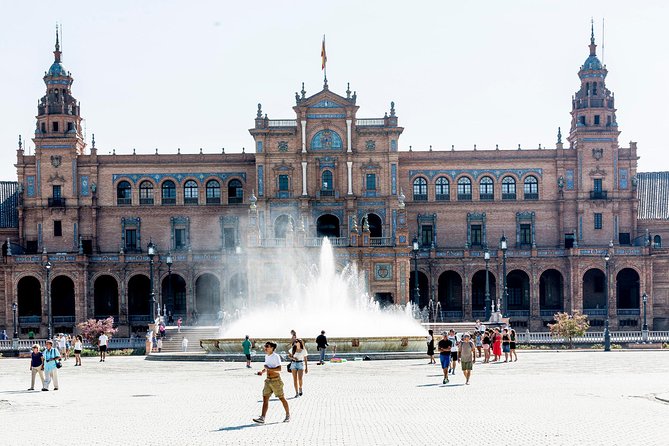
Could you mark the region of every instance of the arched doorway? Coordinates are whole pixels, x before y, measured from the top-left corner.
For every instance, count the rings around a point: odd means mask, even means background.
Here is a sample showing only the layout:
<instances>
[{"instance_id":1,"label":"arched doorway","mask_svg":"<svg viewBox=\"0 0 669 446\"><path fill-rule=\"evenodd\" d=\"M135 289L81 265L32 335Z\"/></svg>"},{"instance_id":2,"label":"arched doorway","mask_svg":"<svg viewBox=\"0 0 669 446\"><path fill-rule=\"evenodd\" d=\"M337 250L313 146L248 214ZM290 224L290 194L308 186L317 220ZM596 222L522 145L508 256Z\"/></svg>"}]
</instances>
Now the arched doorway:
<instances>
[{"instance_id":1,"label":"arched doorway","mask_svg":"<svg viewBox=\"0 0 669 446\"><path fill-rule=\"evenodd\" d=\"M478 270L472 278L472 311L477 312L485 312L485 293L486 289L485 282L485 270ZM492 304L496 304L496 279L492 272L488 271L488 276L490 300L490 308L492 312ZM480 319L480 314L473 318Z\"/></svg>"},{"instance_id":2,"label":"arched doorway","mask_svg":"<svg viewBox=\"0 0 669 446\"><path fill-rule=\"evenodd\" d=\"M444 317L455 318L462 318L463 301L462 288L462 278L456 271L445 271L439 276L438 283L438 300L441 308L440 309Z\"/></svg>"},{"instance_id":3,"label":"arched doorway","mask_svg":"<svg viewBox=\"0 0 669 446\"><path fill-rule=\"evenodd\" d=\"M640 309L640 279L638 274L634 269L628 268L624 268L617 273L616 280L616 301L618 310L627 309Z\"/></svg>"},{"instance_id":4,"label":"arched doorway","mask_svg":"<svg viewBox=\"0 0 669 446\"><path fill-rule=\"evenodd\" d=\"M186 283L183 277L178 274L172 273L164 277L161 286L163 299L163 303L168 313L171 313L174 319L187 316L186 311Z\"/></svg>"},{"instance_id":5,"label":"arched doorway","mask_svg":"<svg viewBox=\"0 0 669 446\"><path fill-rule=\"evenodd\" d=\"M128 312L130 323L135 323L148 322L152 319L151 310L150 281L148 277L142 274L131 277L128 283Z\"/></svg>"},{"instance_id":6,"label":"arched doorway","mask_svg":"<svg viewBox=\"0 0 669 446\"><path fill-rule=\"evenodd\" d=\"M39 327L41 321L42 309L41 311L42 297L41 286L40 281L36 278L31 276L27 276L20 279L17 285L17 298L19 325L24 328L29 327Z\"/></svg>"},{"instance_id":7,"label":"arched doorway","mask_svg":"<svg viewBox=\"0 0 669 446\"><path fill-rule=\"evenodd\" d=\"M503 304L502 307L506 311L528 311L527 316L529 316L530 298L530 285L529 276L523 270L514 270L507 274L507 297L506 308Z\"/></svg>"},{"instance_id":8,"label":"arched doorway","mask_svg":"<svg viewBox=\"0 0 669 446\"><path fill-rule=\"evenodd\" d=\"M216 316L221 308L220 280L214 275L209 273L205 273L198 277L196 281L196 293L195 297L196 303L196 308L200 316L211 315Z\"/></svg>"},{"instance_id":9,"label":"arched doorway","mask_svg":"<svg viewBox=\"0 0 669 446\"><path fill-rule=\"evenodd\" d=\"M383 224L381 219L378 215L373 213L367 214L368 222L370 233L370 237L378 238L383 237Z\"/></svg>"},{"instance_id":10,"label":"arched doorway","mask_svg":"<svg viewBox=\"0 0 669 446\"><path fill-rule=\"evenodd\" d=\"M564 292L564 282L562 274L558 271L554 269L548 269L541 274L540 279L540 311L546 311L552 313L563 310L564 308L563 298ZM553 314L548 314L547 312L546 316L553 316Z\"/></svg>"},{"instance_id":11,"label":"arched doorway","mask_svg":"<svg viewBox=\"0 0 669 446\"><path fill-rule=\"evenodd\" d=\"M248 285L246 275L242 273L235 273L230 279L228 285L228 294L230 303L233 308L241 308L245 307L245 299L247 295ZM228 300L226 299L226 304Z\"/></svg>"},{"instance_id":12,"label":"arched doorway","mask_svg":"<svg viewBox=\"0 0 669 446\"><path fill-rule=\"evenodd\" d=\"M589 309L606 309L606 299L605 290L606 286L605 281L605 273L598 269L590 269L583 275L583 304L584 312Z\"/></svg>"},{"instance_id":13,"label":"arched doorway","mask_svg":"<svg viewBox=\"0 0 669 446\"><path fill-rule=\"evenodd\" d=\"M430 296L429 287L429 281L426 275L419 270L418 275L419 294L418 305L421 309L429 305ZM409 284L410 290L411 302L415 304L416 300L414 296L415 292L415 272L411 270Z\"/></svg>"},{"instance_id":14,"label":"arched doorway","mask_svg":"<svg viewBox=\"0 0 669 446\"><path fill-rule=\"evenodd\" d=\"M119 311L118 298L118 285L116 279L113 277L108 275L104 275L97 278L94 283L94 318L105 318L111 316L117 319Z\"/></svg>"},{"instance_id":15,"label":"arched doorway","mask_svg":"<svg viewBox=\"0 0 669 446\"><path fill-rule=\"evenodd\" d=\"M331 214L325 214L320 216L317 220L317 237L323 237L336 238L340 237L340 228L339 219L335 216Z\"/></svg>"},{"instance_id":16,"label":"arched doorway","mask_svg":"<svg viewBox=\"0 0 669 446\"><path fill-rule=\"evenodd\" d=\"M280 239L286 238L286 235L289 230L295 230L293 218L291 216L283 214L276 218L274 225L275 238Z\"/></svg>"},{"instance_id":17,"label":"arched doorway","mask_svg":"<svg viewBox=\"0 0 669 446\"><path fill-rule=\"evenodd\" d=\"M54 328L56 332L63 331L67 328L69 329L75 324L75 289L73 281L67 276L62 275L54 278L51 283L51 303Z\"/></svg>"}]
</instances>

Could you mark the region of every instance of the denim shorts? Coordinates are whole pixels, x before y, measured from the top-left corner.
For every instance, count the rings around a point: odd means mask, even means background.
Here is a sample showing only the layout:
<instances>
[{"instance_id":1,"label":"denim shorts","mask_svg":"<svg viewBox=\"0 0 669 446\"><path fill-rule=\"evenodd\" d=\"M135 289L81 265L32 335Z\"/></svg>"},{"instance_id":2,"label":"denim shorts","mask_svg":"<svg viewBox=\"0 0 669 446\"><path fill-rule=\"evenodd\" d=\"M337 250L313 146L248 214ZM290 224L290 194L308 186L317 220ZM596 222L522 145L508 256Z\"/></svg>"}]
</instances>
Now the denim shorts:
<instances>
[{"instance_id":1,"label":"denim shorts","mask_svg":"<svg viewBox=\"0 0 669 446\"><path fill-rule=\"evenodd\" d=\"M502 351L505 353L509 353L510 351L510 345L508 344L504 344L502 347Z\"/></svg>"},{"instance_id":2,"label":"denim shorts","mask_svg":"<svg viewBox=\"0 0 669 446\"><path fill-rule=\"evenodd\" d=\"M293 361L291 364L291 370L304 370L304 363L303 361L297 362Z\"/></svg>"},{"instance_id":3,"label":"denim shorts","mask_svg":"<svg viewBox=\"0 0 669 446\"><path fill-rule=\"evenodd\" d=\"M442 370L443 369L445 369L449 367L450 359L450 353L441 353L439 356Z\"/></svg>"}]
</instances>

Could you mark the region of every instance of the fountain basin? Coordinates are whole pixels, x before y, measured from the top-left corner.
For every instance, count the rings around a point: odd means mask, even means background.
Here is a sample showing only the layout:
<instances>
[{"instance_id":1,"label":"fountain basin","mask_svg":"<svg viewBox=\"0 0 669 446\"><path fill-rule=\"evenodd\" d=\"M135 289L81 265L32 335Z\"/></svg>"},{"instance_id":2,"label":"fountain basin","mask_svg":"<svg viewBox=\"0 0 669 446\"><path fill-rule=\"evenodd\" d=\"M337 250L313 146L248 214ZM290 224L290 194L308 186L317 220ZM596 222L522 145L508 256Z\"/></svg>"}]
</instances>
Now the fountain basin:
<instances>
[{"instance_id":1,"label":"fountain basin","mask_svg":"<svg viewBox=\"0 0 669 446\"><path fill-rule=\"evenodd\" d=\"M394 336L392 337L346 337L328 338L328 356L332 356L336 350L337 356L341 353L347 355L364 355L370 353L423 353L427 350L426 338L422 336ZM226 338L222 339L202 339L199 344L207 353L229 355L243 355L242 342L243 338ZM289 350L291 341L289 338L270 339L277 344L277 353L284 353ZM315 339L303 338L306 344L306 348L310 355L317 355L317 351ZM257 354L261 354L265 339L258 339L253 342L252 348Z\"/></svg>"}]
</instances>

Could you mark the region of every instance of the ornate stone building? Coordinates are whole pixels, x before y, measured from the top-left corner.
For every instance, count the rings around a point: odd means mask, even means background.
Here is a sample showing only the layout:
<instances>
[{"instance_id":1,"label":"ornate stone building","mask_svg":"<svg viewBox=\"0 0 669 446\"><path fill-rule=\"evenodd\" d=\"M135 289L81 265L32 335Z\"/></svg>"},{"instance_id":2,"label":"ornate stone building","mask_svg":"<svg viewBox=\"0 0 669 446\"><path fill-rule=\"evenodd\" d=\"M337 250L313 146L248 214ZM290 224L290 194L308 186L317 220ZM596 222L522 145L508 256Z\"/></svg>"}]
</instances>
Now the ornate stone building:
<instances>
[{"instance_id":1,"label":"ornate stone building","mask_svg":"<svg viewBox=\"0 0 669 446\"><path fill-rule=\"evenodd\" d=\"M54 61L44 77L46 91L38 105L34 155L26 155L20 139L16 159L18 182L3 184L0 233L6 240L0 279L0 328L12 328L12 303L17 301L20 331L39 330L45 335L50 307L55 331L71 331L74 324L91 317L115 316L123 333L144 328L152 316L152 284L156 307L176 316L213 322L220 309L230 313L252 302L277 300L278 266L297 247L316 252L325 235L331 240L339 266L354 262L365 272L369 290L380 303L404 303L413 297L431 319L450 320L484 318L486 302L486 252L491 303L499 302L515 326L541 330L557 311L582 311L589 315L593 325L602 325L608 311L613 328L640 329L643 293L648 295L648 322L654 330L669 327L669 281L663 273L669 266L669 251L662 247L662 238L669 237L669 176L664 173L637 174L637 146L619 147L614 97L605 84L607 71L597 57L593 35L589 55L579 71L580 84L572 99L572 123L564 143L559 129L555 148L421 151L400 150L401 128L393 104L383 118L358 118L357 94L347 89L344 97L329 90L327 81L317 94L295 93L294 115L287 119L269 119L259 106L251 133L256 153L99 155L93 138L89 148L81 135L81 106L72 93L73 76L63 67L57 41ZM151 268L146 244L154 242L158 250ZM414 294L414 255L417 268L419 295ZM508 241L505 256L499 245L503 236ZM411 252L414 236L420 250Z\"/></svg>"}]
</instances>

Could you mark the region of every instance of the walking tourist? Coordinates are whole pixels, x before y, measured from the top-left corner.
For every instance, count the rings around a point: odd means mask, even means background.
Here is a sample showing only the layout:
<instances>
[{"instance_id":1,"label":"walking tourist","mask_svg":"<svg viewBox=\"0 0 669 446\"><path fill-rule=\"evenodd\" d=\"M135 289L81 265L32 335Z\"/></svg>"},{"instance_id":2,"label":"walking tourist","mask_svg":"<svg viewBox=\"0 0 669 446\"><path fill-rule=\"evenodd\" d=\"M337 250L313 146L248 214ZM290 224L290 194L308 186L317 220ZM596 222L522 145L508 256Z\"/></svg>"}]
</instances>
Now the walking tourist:
<instances>
[{"instance_id":1,"label":"walking tourist","mask_svg":"<svg viewBox=\"0 0 669 446\"><path fill-rule=\"evenodd\" d=\"M182 319L180 316L177 320L177 325L178 333L181 333Z\"/></svg>"},{"instance_id":2,"label":"walking tourist","mask_svg":"<svg viewBox=\"0 0 669 446\"><path fill-rule=\"evenodd\" d=\"M469 333L464 333L458 349L458 362L460 362L462 370L466 380L465 384L468 386L473 366L476 360L476 356L475 345L471 338Z\"/></svg>"},{"instance_id":3,"label":"walking tourist","mask_svg":"<svg viewBox=\"0 0 669 446\"><path fill-rule=\"evenodd\" d=\"M484 356L484 363L489 363L490 359L490 351L492 340L491 342L490 330L486 329L483 334L482 339L482 344Z\"/></svg>"},{"instance_id":4,"label":"walking tourist","mask_svg":"<svg viewBox=\"0 0 669 446\"><path fill-rule=\"evenodd\" d=\"M165 326L162 322L159 326L159 333L161 338L165 336L166 331L166 327Z\"/></svg>"},{"instance_id":5,"label":"walking tourist","mask_svg":"<svg viewBox=\"0 0 669 446\"><path fill-rule=\"evenodd\" d=\"M31 340L35 338L35 334L33 330L31 329L28 333L28 339Z\"/></svg>"},{"instance_id":6,"label":"walking tourist","mask_svg":"<svg viewBox=\"0 0 669 446\"><path fill-rule=\"evenodd\" d=\"M290 331L291 335L291 341L290 346L292 347L295 343L297 341L297 337L295 329Z\"/></svg>"},{"instance_id":7,"label":"walking tourist","mask_svg":"<svg viewBox=\"0 0 669 446\"><path fill-rule=\"evenodd\" d=\"M289 357L291 360L291 372L293 376L294 386L296 394L295 397L302 396L303 392L302 390L303 386L303 374L308 373L308 360L307 362L308 353L302 339L297 339L290 352Z\"/></svg>"},{"instance_id":8,"label":"walking tourist","mask_svg":"<svg viewBox=\"0 0 669 446\"><path fill-rule=\"evenodd\" d=\"M172 311L168 311L168 324L173 325L174 321Z\"/></svg>"},{"instance_id":9,"label":"walking tourist","mask_svg":"<svg viewBox=\"0 0 669 446\"><path fill-rule=\"evenodd\" d=\"M162 350L163 345L163 341L162 337L159 337L156 342L158 351L160 353Z\"/></svg>"},{"instance_id":10,"label":"walking tourist","mask_svg":"<svg viewBox=\"0 0 669 446\"><path fill-rule=\"evenodd\" d=\"M108 340L109 340L108 336L104 333L103 333L99 336L98 341L98 342L100 357L100 362L105 362L107 349L108 347Z\"/></svg>"},{"instance_id":11,"label":"walking tourist","mask_svg":"<svg viewBox=\"0 0 669 446\"><path fill-rule=\"evenodd\" d=\"M428 364L435 364L436 362L434 358L435 348L433 335L433 331L434 330L430 329L428 331L428 335L426 339L427 341L427 356L428 356L430 360Z\"/></svg>"},{"instance_id":12,"label":"walking tourist","mask_svg":"<svg viewBox=\"0 0 669 446\"><path fill-rule=\"evenodd\" d=\"M31 387L27 390L34 391L35 377L38 373L42 384L42 389L44 389L45 378L44 374L43 355L40 351L40 347L37 343L32 346L31 359L31 364L30 368L31 372Z\"/></svg>"},{"instance_id":13,"label":"walking tourist","mask_svg":"<svg viewBox=\"0 0 669 446\"><path fill-rule=\"evenodd\" d=\"M458 355L458 343L457 336L454 330L450 329L448 338L451 342L451 352L450 356L451 356L450 360L451 374L455 375L455 371L457 363Z\"/></svg>"},{"instance_id":14,"label":"walking tourist","mask_svg":"<svg viewBox=\"0 0 669 446\"><path fill-rule=\"evenodd\" d=\"M326 331L322 330L320 335L316 337L317 348L319 352L319 360L318 365L323 365L324 363L325 356L326 350L328 346L327 337L325 336L325 332Z\"/></svg>"},{"instance_id":15,"label":"walking tourist","mask_svg":"<svg viewBox=\"0 0 669 446\"><path fill-rule=\"evenodd\" d=\"M66 338L64 334L60 332L60 334L57 338L57 346L59 350L64 356L63 360L67 360L67 353Z\"/></svg>"},{"instance_id":16,"label":"walking tourist","mask_svg":"<svg viewBox=\"0 0 669 446\"><path fill-rule=\"evenodd\" d=\"M510 338L507 327L503 329L502 340L502 350L504 354L505 359L504 362L508 362L509 361L510 351Z\"/></svg>"},{"instance_id":17,"label":"walking tourist","mask_svg":"<svg viewBox=\"0 0 669 446\"><path fill-rule=\"evenodd\" d=\"M70 352L72 349L72 342L73 340L72 335L68 334L66 336L66 347L65 358L68 359L70 354Z\"/></svg>"},{"instance_id":18,"label":"walking tourist","mask_svg":"<svg viewBox=\"0 0 669 446\"><path fill-rule=\"evenodd\" d=\"M482 354L482 334L480 331L476 331L475 334L475 341L476 349L478 353L478 357L480 358Z\"/></svg>"},{"instance_id":19,"label":"walking tourist","mask_svg":"<svg viewBox=\"0 0 669 446\"><path fill-rule=\"evenodd\" d=\"M6 330L3 329L1 333L0 331L0 340L7 340L8 338L6 331Z\"/></svg>"},{"instance_id":20,"label":"walking tourist","mask_svg":"<svg viewBox=\"0 0 669 446\"><path fill-rule=\"evenodd\" d=\"M76 338L74 345L75 365L76 366L81 366L81 355L83 344L82 340L83 340L81 335L77 335Z\"/></svg>"},{"instance_id":21,"label":"walking tourist","mask_svg":"<svg viewBox=\"0 0 669 446\"><path fill-rule=\"evenodd\" d=\"M185 336L182 340L182 350L183 352L187 352L188 346L188 342L189 342L187 338Z\"/></svg>"},{"instance_id":22,"label":"walking tourist","mask_svg":"<svg viewBox=\"0 0 669 446\"><path fill-rule=\"evenodd\" d=\"M511 329L510 332L510 359L514 361L517 361L516 347L516 333L515 329Z\"/></svg>"},{"instance_id":23,"label":"walking tourist","mask_svg":"<svg viewBox=\"0 0 669 446\"><path fill-rule=\"evenodd\" d=\"M243 351L246 358L246 366L247 368L251 368L251 351L252 343L250 339L249 340L249 335L246 335L244 340L242 343Z\"/></svg>"},{"instance_id":24,"label":"walking tourist","mask_svg":"<svg viewBox=\"0 0 669 446\"><path fill-rule=\"evenodd\" d=\"M452 343L448 336L446 332L442 332L442 339L438 342L437 347L440 354L440 362L444 377L442 383L446 385L449 381L448 373L449 375L449 366L451 355L451 349Z\"/></svg>"},{"instance_id":25,"label":"walking tourist","mask_svg":"<svg viewBox=\"0 0 669 446\"><path fill-rule=\"evenodd\" d=\"M57 371L59 367L61 357L58 349L54 347L53 340L46 340L46 348L43 353L45 379L43 391L48 391L52 379L54 383L54 390L58 390L58 376Z\"/></svg>"},{"instance_id":26,"label":"walking tourist","mask_svg":"<svg viewBox=\"0 0 669 446\"><path fill-rule=\"evenodd\" d=\"M495 328L492 334L493 357L494 355L493 362L501 359L502 351L502 341L500 333L499 328Z\"/></svg>"},{"instance_id":27,"label":"walking tourist","mask_svg":"<svg viewBox=\"0 0 669 446\"><path fill-rule=\"evenodd\" d=\"M290 422L289 406L284 396L283 383L280 376L281 366L281 358L275 351L277 344L271 341L267 341L264 346L265 356L264 368L256 374L260 376L267 372L267 377L265 380L263 391L263 402L261 416L253 419L254 422L261 424L265 423L265 417L267 413L269 402L269 398L273 393L281 402L285 411L285 417L284 422Z\"/></svg>"}]
</instances>

